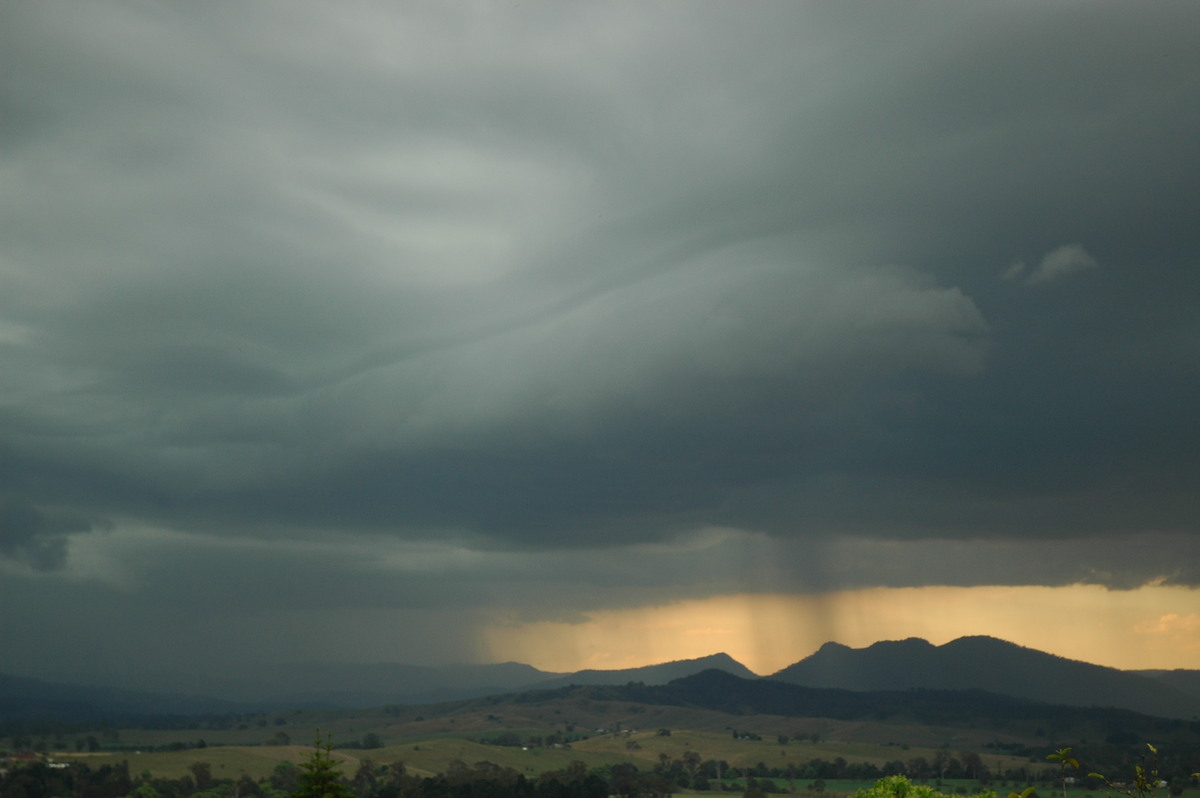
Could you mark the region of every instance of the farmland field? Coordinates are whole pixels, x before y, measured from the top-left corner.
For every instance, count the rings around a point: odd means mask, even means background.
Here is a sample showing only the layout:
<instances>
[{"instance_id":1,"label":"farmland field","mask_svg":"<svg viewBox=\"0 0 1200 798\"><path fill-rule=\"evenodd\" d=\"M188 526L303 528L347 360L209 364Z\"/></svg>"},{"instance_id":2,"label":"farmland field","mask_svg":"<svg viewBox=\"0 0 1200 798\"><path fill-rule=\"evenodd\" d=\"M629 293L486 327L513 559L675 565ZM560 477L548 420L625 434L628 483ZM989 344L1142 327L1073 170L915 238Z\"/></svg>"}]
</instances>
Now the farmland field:
<instances>
[{"instance_id":1,"label":"farmland field","mask_svg":"<svg viewBox=\"0 0 1200 798\"><path fill-rule=\"evenodd\" d=\"M452 761L459 760L469 764L486 761L530 775L561 769L574 760L592 767L628 762L645 771L654 768L663 753L674 760L693 750L703 759L724 760L734 770L764 764L771 768L802 767L812 759L837 760L881 766L888 762L923 757L932 761L937 749L858 742L809 742L780 744L776 741L737 740L728 733L680 730L666 736L650 731L599 734L563 747L530 747L489 745L446 735L372 749L344 749L333 755L346 763L344 770L352 770L365 758L382 765L400 761L414 774L429 775L445 771ZM312 749L309 745L268 746L208 746L202 749L156 752L126 752L106 754L58 754L64 761L84 761L94 765L128 760L131 772L172 778L184 775L194 762L209 762L216 776L228 778L268 776L280 761L301 762ZM983 760L993 771L1030 765L1027 759L989 754ZM132 730L121 732L121 738L134 740L140 736ZM148 745L156 740L149 736L142 738Z\"/></svg>"}]
</instances>

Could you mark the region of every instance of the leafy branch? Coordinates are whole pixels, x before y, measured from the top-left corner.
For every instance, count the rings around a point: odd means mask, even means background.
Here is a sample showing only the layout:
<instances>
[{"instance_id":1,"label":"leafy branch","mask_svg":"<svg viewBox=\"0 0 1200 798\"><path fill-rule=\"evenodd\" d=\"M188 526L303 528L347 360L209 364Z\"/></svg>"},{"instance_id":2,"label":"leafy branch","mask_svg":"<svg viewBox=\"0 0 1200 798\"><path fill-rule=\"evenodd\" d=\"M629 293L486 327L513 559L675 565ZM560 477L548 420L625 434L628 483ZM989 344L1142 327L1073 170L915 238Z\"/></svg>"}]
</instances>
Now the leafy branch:
<instances>
[{"instance_id":1,"label":"leafy branch","mask_svg":"<svg viewBox=\"0 0 1200 798\"><path fill-rule=\"evenodd\" d=\"M1089 773L1090 777L1100 780L1110 792L1130 798L1150 798L1160 784L1158 761L1158 751L1153 745L1146 743L1149 755L1143 755L1142 760L1134 767L1134 778L1131 789L1117 785L1101 774L1097 773Z\"/></svg>"},{"instance_id":2,"label":"leafy branch","mask_svg":"<svg viewBox=\"0 0 1200 798\"><path fill-rule=\"evenodd\" d=\"M1065 747L1047 756L1048 760L1059 762L1060 772L1060 782L1063 794L1063 798L1067 798L1067 793L1066 786L1067 782L1066 769L1068 765L1078 770L1082 767L1076 758L1071 756L1072 748Z\"/></svg>"}]
</instances>

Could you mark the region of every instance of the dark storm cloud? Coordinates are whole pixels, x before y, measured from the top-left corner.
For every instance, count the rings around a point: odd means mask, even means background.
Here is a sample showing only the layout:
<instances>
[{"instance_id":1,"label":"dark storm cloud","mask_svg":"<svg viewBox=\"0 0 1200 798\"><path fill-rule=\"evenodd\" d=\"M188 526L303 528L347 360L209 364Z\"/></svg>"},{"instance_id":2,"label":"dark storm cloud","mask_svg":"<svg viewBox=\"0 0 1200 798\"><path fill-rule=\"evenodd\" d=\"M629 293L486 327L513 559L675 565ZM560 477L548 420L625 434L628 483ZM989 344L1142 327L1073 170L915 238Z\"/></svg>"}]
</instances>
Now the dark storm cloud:
<instances>
[{"instance_id":1,"label":"dark storm cloud","mask_svg":"<svg viewBox=\"0 0 1200 798\"><path fill-rule=\"evenodd\" d=\"M0 553L20 560L39 570L49 570L60 567L66 561L66 534L86 530L86 526L69 520L48 518L33 506L13 500L0 502Z\"/></svg>"},{"instance_id":2,"label":"dark storm cloud","mask_svg":"<svg viewBox=\"0 0 1200 798\"><path fill-rule=\"evenodd\" d=\"M668 540L711 524L806 540L851 536L865 540L1094 538L1099 560L1121 534L1159 533L1181 543L1195 536L1197 349L1194 131L1200 127L1195 7L1040 6L634 5L395 9L385 4L137 6L118 3L14 9L3 54L2 233L0 467L13 505L215 536L265 539L383 533L404 540L451 540L475 552L570 550ZM67 527L41 532L16 520L0 551L46 568L64 564ZM423 577L408 576L409 596L441 596ZM1166 573L1175 543L1160 546L1161 573Z\"/></svg>"}]
</instances>

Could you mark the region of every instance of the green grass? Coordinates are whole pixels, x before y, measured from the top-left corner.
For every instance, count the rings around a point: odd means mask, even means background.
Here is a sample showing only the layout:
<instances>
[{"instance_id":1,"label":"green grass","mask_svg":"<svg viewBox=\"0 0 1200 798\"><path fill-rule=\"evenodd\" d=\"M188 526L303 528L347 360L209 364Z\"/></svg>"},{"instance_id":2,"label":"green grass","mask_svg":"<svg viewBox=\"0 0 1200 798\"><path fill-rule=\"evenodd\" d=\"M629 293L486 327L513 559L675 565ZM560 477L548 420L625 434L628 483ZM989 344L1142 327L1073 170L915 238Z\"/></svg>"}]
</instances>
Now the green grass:
<instances>
[{"instance_id":1,"label":"green grass","mask_svg":"<svg viewBox=\"0 0 1200 798\"><path fill-rule=\"evenodd\" d=\"M484 760L531 776L564 768L573 761L581 761L590 768L630 761L644 771L656 765L660 751L676 758L688 750L698 750L704 759L725 759L734 767L752 766L761 760L774 767L776 763L760 755L765 748L792 748L764 742L736 741L718 734L702 732L677 732L668 737L657 737L653 732L597 736L569 748L522 748L484 745L460 738L442 738L369 750L336 750L332 756L341 762L343 774L352 775L363 758L382 765L402 761L413 776L429 776L446 771L453 760L460 760L470 766ZM280 762L300 763L313 751L308 745L278 747L251 747L219 746L183 751L144 753L55 754L55 760L84 762L93 767L127 761L132 775L148 773L155 778L178 778L188 774L191 764L206 761L217 779L237 779L244 775L256 780L268 777ZM796 778L794 793L812 798L842 798L873 786L874 780L826 780L824 792L807 791L808 779ZM1001 798L1024 788L1025 784L995 782L985 787L972 780L945 780L937 790L951 796L960 790L968 795L991 789ZM795 746L798 757L832 759L839 755L850 762L871 760L854 758L844 746L826 744ZM724 785L737 785L738 792L676 792L675 796L738 796L745 782L741 777L723 779ZM1066 798L1114 798L1106 791L1069 787ZM1040 787L1039 798L1062 798L1061 787ZM1191 787L1182 792L1182 798L1200 798L1200 787ZM774 779L778 790L787 791L787 779ZM641 750L627 750L625 742L638 741ZM914 748L910 756L927 755Z\"/></svg>"},{"instance_id":2,"label":"green grass","mask_svg":"<svg viewBox=\"0 0 1200 798\"><path fill-rule=\"evenodd\" d=\"M752 767L761 762L772 768L786 768L789 764L801 767L813 759L833 761L840 757L850 763L869 763L881 767L889 761L907 761L918 756L933 761L937 748L904 747L866 742L790 742L782 746L775 739L758 741L736 740L728 733L693 731L675 731L669 736L658 736L653 730L598 736L573 744L574 750L604 753L617 758L613 761L630 761L640 766L656 764L660 753L666 753L673 759L680 758L685 751L694 750L704 759L724 760L734 767ZM988 753L982 756L986 765L994 771L1029 766L1027 759ZM626 745L633 742L639 747L631 751Z\"/></svg>"},{"instance_id":3,"label":"green grass","mask_svg":"<svg viewBox=\"0 0 1200 798\"><path fill-rule=\"evenodd\" d=\"M190 765L199 762L210 763L214 777L236 779L244 775L257 779L269 776L279 762L288 761L299 764L312 749L300 746L250 748L221 746L195 750L143 753L54 754L54 760L85 763L92 768L128 761L130 774L138 775L148 771L153 777L178 778L188 774Z\"/></svg>"},{"instance_id":4,"label":"green grass","mask_svg":"<svg viewBox=\"0 0 1200 798\"><path fill-rule=\"evenodd\" d=\"M679 730L666 737L650 731L595 735L566 747L528 748L487 745L467 739L465 734L439 724L424 736L387 734L389 728L361 722L339 724L336 718L313 718L310 714L304 721L325 721L321 728L332 730L334 742L357 739L373 731L392 744L376 749L337 749L334 755L345 763L342 770L353 773L362 758L386 765L400 760L416 775L431 775L445 771L454 759L472 765L483 760L530 775L561 769L576 760L592 767L628 762L643 770L653 769L662 753L675 760L695 750L703 760L725 760L733 768L755 767L760 762L771 768L802 767L815 758L833 761L840 757L850 763L866 762L881 766L890 761L923 757L932 761L934 748L890 746L863 742L791 742L782 746L775 740L735 740L730 733ZM127 760L133 773L148 771L153 775L174 778L184 775L194 762L209 762L216 777L229 778L268 776L280 761L301 762L308 754L315 729L287 725L253 729L253 739L239 745L213 745L247 735L244 731L198 732L121 730L121 746L163 746L175 741L208 740L207 748L154 753L58 754L58 759L83 761L96 765ZM989 768L1026 767L1028 760L988 754L983 757ZM290 734L292 746L265 746L260 742L281 729ZM471 737L494 736L495 730L469 731ZM522 734L543 734L543 729L510 729ZM808 782L797 778L797 788ZM845 788L849 792L867 784Z\"/></svg>"},{"instance_id":5,"label":"green grass","mask_svg":"<svg viewBox=\"0 0 1200 798\"><path fill-rule=\"evenodd\" d=\"M390 764L400 760L413 775L429 776L446 771L453 760L460 760L469 765L487 761L530 775L565 768L571 761L583 761L589 768L627 760L607 754L570 749L536 748L525 750L515 747L485 745L460 738L434 738L411 744L393 745L371 750L353 749L335 750L333 756L342 763L343 774L352 775L361 760L369 759L378 764ZM54 754L55 760L84 762L92 768L127 761L133 774L148 772L154 777L177 778L187 774L191 765L197 762L209 762L215 777L236 779L244 775L256 779L268 776L280 762L289 761L297 765L312 752L311 746L294 745L279 747L252 747L216 746L182 751L78 754L68 753Z\"/></svg>"},{"instance_id":6,"label":"green grass","mask_svg":"<svg viewBox=\"0 0 1200 798\"><path fill-rule=\"evenodd\" d=\"M55 754L55 759L84 761L94 766L127 760L132 774L171 778L185 776L193 763L208 762L215 778L267 778L281 761L300 763L310 754L317 727L332 733L335 746L361 739L374 732L388 745L372 750L344 748L334 751L346 775L352 775L363 758L381 765L403 762L413 775L424 776L445 772L455 759L469 766L485 761L532 776L581 761L589 768L628 762L647 772L654 768L662 754L674 760L693 750L704 760L725 760L732 769L725 774L728 785L739 769L765 764L769 768L803 767L813 759L882 765L922 757L931 763L940 747L980 751L984 764L995 772L1013 768L1053 769L1052 765L982 750L980 741L929 727L910 734L911 727L855 724L803 726L808 721L760 716L743 720L764 738L756 741L733 739L727 717L714 717L705 729L684 729L673 723L685 720L664 714L637 718L646 730L596 734L565 747L528 748L488 745L473 741L506 732L522 736L567 733L569 721L578 734L602 724L612 727L602 711L629 719L628 706L618 713L596 702L586 706L564 708L504 707L502 719L489 715L490 708L456 715L440 714L429 708L412 709L402 718L382 712L298 711L268 715L263 726L248 722L246 729L211 730L120 730L118 744L123 747L148 748L206 740L207 748L165 752L114 752L95 754ZM823 798L841 798L874 783L827 780ZM975 782L946 782L940 790L951 795L960 787L969 794L980 790ZM1105 792L1071 788L1066 798L1111 798ZM281 730L290 735L292 746L271 746L263 744ZM990 786L1002 798L1025 787L1024 783ZM804 789L811 780L796 778L795 791L814 798L819 794ZM1060 790L1042 788L1039 798L1063 798ZM1193 787L1184 793L1186 798L1200 798L1200 789ZM778 790L788 790L787 779L775 779ZM776 734L795 736L781 746ZM672 727L672 734L659 736L658 727ZM820 741L812 743L809 733L821 733Z\"/></svg>"}]
</instances>

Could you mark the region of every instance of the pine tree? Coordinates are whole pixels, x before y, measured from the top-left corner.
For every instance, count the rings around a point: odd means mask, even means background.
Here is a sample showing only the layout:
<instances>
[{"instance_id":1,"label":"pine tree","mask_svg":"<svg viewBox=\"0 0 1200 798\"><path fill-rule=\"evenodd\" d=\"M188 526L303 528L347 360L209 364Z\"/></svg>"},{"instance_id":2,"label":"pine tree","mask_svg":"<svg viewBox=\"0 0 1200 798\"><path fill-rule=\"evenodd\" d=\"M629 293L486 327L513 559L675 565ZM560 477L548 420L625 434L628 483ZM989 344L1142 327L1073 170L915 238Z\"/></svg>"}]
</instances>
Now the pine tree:
<instances>
[{"instance_id":1,"label":"pine tree","mask_svg":"<svg viewBox=\"0 0 1200 798\"><path fill-rule=\"evenodd\" d=\"M292 798L354 798L353 794L340 780L342 775L338 765L332 758L331 753L334 748L331 733L327 733L326 738L323 742L318 728L313 752L306 761L299 765L300 774L297 779L298 786L296 791L292 793Z\"/></svg>"}]
</instances>

